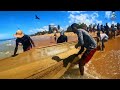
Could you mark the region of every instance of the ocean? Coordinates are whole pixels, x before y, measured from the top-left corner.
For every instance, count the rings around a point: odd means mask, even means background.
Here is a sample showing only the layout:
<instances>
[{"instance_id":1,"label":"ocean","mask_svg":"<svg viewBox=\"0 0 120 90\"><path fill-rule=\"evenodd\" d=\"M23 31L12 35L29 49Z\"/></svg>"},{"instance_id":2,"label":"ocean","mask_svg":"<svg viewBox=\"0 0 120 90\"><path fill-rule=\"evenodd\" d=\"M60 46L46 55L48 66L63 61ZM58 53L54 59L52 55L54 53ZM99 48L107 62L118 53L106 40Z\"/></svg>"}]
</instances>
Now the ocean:
<instances>
[{"instance_id":1,"label":"ocean","mask_svg":"<svg viewBox=\"0 0 120 90\"><path fill-rule=\"evenodd\" d=\"M13 55L15 46L15 38L11 38L13 39L4 39L0 40L0 59L6 58L7 57L11 57L9 56ZM23 47L20 47L19 51L18 51L19 53L22 49L21 48Z\"/></svg>"},{"instance_id":2,"label":"ocean","mask_svg":"<svg viewBox=\"0 0 120 90\"><path fill-rule=\"evenodd\" d=\"M15 43L16 38L12 38L10 39L0 39L0 60L11 56L12 54L13 56L15 45L16 41ZM37 36L35 37L31 37L34 42L36 46L41 46L49 43L50 41L50 37L48 36L39 36L41 37ZM22 46L18 46L18 50L17 53L22 53L23 51ZM43 42L46 41L47 41L47 43Z\"/></svg>"}]
</instances>

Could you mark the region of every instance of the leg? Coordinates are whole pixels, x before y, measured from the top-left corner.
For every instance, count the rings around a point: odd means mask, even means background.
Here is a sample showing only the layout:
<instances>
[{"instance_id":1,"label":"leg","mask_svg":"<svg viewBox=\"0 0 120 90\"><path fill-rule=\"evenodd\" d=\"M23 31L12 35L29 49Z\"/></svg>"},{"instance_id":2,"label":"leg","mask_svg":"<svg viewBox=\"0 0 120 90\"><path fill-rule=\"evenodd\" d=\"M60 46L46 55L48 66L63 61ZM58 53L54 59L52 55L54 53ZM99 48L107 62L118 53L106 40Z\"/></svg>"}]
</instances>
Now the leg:
<instances>
[{"instance_id":1,"label":"leg","mask_svg":"<svg viewBox=\"0 0 120 90\"><path fill-rule=\"evenodd\" d=\"M52 43L52 36L50 36L50 43Z\"/></svg>"},{"instance_id":2,"label":"leg","mask_svg":"<svg viewBox=\"0 0 120 90\"><path fill-rule=\"evenodd\" d=\"M98 32L97 35L97 50L100 50L100 38Z\"/></svg>"},{"instance_id":3,"label":"leg","mask_svg":"<svg viewBox=\"0 0 120 90\"><path fill-rule=\"evenodd\" d=\"M80 63L79 61L79 70L81 75L83 76L84 74L84 67L85 63L82 59Z\"/></svg>"},{"instance_id":4,"label":"leg","mask_svg":"<svg viewBox=\"0 0 120 90\"><path fill-rule=\"evenodd\" d=\"M89 61L92 57L96 51L96 49L92 49L94 50L86 50L79 61L79 66L80 74L83 75L84 75L84 67L87 62L89 62Z\"/></svg>"},{"instance_id":5,"label":"leg","mask_svg":"<svg viewBox=\"0 0 120 90\"><path fill-rule=\"evenodd\" d=\"M54 38L56 43L56 36Z\"/></svg>"},{"instance_id":6,"label":"leg","mask_svg":"<svg viewBox=\"0 0 120 90\"><path fill-rule=\"evenodd\" d=\"M103 52L104 48L104 39L100 42L102 42L102 47L101 49Z\"/></svg>"},{"instance_id":7,"label":"leg","mask_svg":"<svg viewBox=\"0 0 120 90\"><path fill-rule=\"evenodd\" d=\"M110 37L112 40L112 30L110 33Z\"/></svg>"},{"instance_id":8,"label":"leg","mask_svg":"<svg viewBox=\"0 0 120 90\"><path fill-rule=\"evenodd\" d=\"M115 30L114 33L114 39L116 35L115 34Z\"/></svg>"}]
</instances>

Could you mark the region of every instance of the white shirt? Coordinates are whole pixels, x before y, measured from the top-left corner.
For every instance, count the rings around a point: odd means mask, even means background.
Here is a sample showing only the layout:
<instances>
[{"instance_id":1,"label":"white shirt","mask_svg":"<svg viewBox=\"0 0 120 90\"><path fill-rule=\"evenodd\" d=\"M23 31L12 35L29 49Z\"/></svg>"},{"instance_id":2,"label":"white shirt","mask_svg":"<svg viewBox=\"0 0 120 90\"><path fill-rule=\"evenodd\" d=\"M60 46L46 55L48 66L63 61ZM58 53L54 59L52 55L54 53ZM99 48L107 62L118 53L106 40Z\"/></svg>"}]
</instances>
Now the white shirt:
<instances>
[{"instance_id":1,"label":"white shirt","mask_svg":"<svg viewBox=\"0 0 120 90\"><path fill-rule=\"evenodd\" d=\"M104 37L105 40L108 40L108 34L107 36L104 32L103 34L100 34L100 37L102 41Z\"/></svg>"}]
</instances>

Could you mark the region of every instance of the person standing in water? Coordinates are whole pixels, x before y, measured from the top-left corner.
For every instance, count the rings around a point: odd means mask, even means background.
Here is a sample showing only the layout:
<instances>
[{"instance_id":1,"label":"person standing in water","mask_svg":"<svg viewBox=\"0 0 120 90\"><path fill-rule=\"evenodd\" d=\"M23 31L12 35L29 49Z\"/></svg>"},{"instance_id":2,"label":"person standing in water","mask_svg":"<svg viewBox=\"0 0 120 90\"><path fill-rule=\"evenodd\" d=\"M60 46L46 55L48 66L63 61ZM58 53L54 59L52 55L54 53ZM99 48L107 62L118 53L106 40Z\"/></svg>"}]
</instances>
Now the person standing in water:
<instances>
[{"instance_id":1,"label":"person standing in water","mask_svg":"<svg viewBox=\"0 0 120 90\"><path fill-rule=\"evenodd\" d=\"M22 45L23 46L23 50L24 52L29 50L33 47L35 47L35 45L33 41L29 36L24 34L22 31L23 30L17 30L16 34L13 35L17 38L16 41L16 45L14 50L14 54L11 56L16 56L18 54L16 54L18 49L18 45Z\"/></svg>"},{"instance_id":2,"label":"person standing in water","mask_svg":"<svg viewBox=\"0 0 120 90\"><path fill-rule=\"evenodd\" d=\"M77 34L78 38L78 42L75 46L76 49L81 46L81 47L80 51L76 54L75 55L76 57L81 54L83 55L81 57L78 61L77 64L79 64L79 68L81 76L82 75L84 75L84 68L85 64L89 62L89 61L92 57L96 51L97 45L97 44L93 37L91 36L90 35L87 31L83 29L79 29L79 25L75 23L74 22L71 26L72 31ZM85 50L83 49L86 48L86 50L83 54L81 53ZM83 28L85 28L84 26Z\"/></svg>"}]
</instances>

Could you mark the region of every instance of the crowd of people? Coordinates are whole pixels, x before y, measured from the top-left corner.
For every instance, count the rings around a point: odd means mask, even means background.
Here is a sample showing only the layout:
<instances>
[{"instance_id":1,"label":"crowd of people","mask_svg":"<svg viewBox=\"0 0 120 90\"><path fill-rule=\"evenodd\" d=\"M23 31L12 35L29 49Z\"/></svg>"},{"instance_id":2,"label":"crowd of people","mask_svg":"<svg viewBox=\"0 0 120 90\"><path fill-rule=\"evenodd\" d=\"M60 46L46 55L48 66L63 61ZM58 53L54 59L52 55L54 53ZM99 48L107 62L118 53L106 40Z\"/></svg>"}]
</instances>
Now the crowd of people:
<instances>
[{"instance_id":1,"label":"crowd of people","mask_svg":"<svg viewBox=\"0 0 120 90\"><path fill-rule=\"evenodd\" d=\"M117 35L120 35L120 23L115 24L117 25L111 24L111 26L108 26L107 22L106 25L101 25L97 24L97 28L95 29L94 25L92 28L90 24L89 27L86 28L86 31L90 33L95 32L93 33L97 32L97 44L99 48L103 51L105 46L104 43L106 41L109 39L115 38Z\"/></svg>"},{"instance_id":2,"label":"crowd of people","mask_svg":"<svg viewBox=\"0 0 120 90\"><path fill-rule=\"evenodd\" d=\"M80 74L83 75L84 75L84 67L87 62L89 62L92 57L96 51L97 49L98 51L98 46L99 46L101 51L103 51L105 47L104 42L108 40L109 39L111 39L116 36L120 34L120 25L118 22L117 25L112 24L110 28L106 22L106 25L105 26L101 25L99 25L98 23L97 28L96 30L94 25L93 28L90 26L88 27L84 25L83 26L82 28L79 28L79 25L77 23L73 23L71 26L73 32L77 34L78 38L78 42L75 46L75 48L81 47L81 48L77 54L76 53L76 57L81 54L82 54L81 58L78 60L76 64L80 65L79 66ZM95 42L95 38L92 38L94 37L89 34L93 32L93 33L97 32L96 35L97 33L96 37L97 39ZM86 48L85 52L84 49L84 48ZM81 53L84 52L83 54Z\"/></svg>"},{"instance_id":3,"label":"crowd of people","mask_svg":"<svg viewBox=\"0 0 120 90\"><path fill-rule=\"evenodd\" d=\"M98 23L97 28L96 30L94 25L92 28L89 24L89 27L84 26L81 28L79 28L79 24L75 23L74 22L71 26L72 32L76 33L78 38L78 42L75 46L76 50L78 47L82 47L81 48L77 54L75 54L75 57L80 56L78 55L82 54L81 58L75 63L79 65L80 74L83 75L84 75L84 68L85 64L89 62L93 55L95 54L96 50L98 50L98 46L100 46L100 50L103 51L105 47L104 42L108 40L109 39L115 38L115 36L120 34L120 25L118 22L117 25L112 24L110 28L106 22L106 26L100 25ZM18 30L14 36L17 38L16 41L16 46L14 51L14 55L12 56L16 56L17 48L18 50L18 45L22 45L23 46L23 50L26 51L30 50L33 47L35 47L35 45L33 41L29 36L24 34L22 31L23 30ZM63 29L60 33L60 35L61 36L57 37L57 30L55 29L53 29L54 35L54 39L56 43L61 43L66 42L68 41L68 37L63 33L65 33ZM96 41L94 37L89 34L93 32L94 33L96 33L96 37L97 39Z\"/></svg>"},{"instance_id":4,"label":"crowd of people","mask_svg":"<svg viewBox=\"0 0 120 90\"><path fill-rule=\"evenodd\" d=\"M114 37L115 39L115 36L120 34L120 23L115 24L117 25L111 24L110 28L106 22L106 25L101 25L103 24L99 25L101 24L97 24L97 26L96 30L95 27L96 25L92 25L94 26L90 25L85 29L89 32L96 32L97 31L99 35L101 33L99 32L104 32L110 37L108 38L113 38Z\"/></svg>"}]
</instances>

